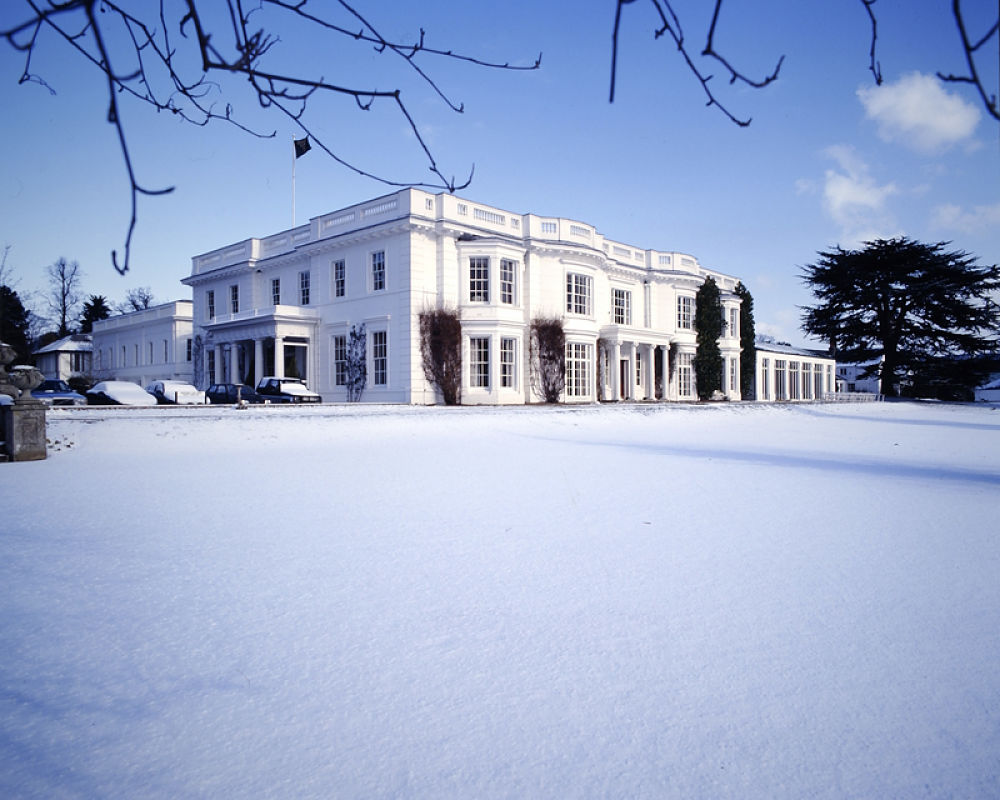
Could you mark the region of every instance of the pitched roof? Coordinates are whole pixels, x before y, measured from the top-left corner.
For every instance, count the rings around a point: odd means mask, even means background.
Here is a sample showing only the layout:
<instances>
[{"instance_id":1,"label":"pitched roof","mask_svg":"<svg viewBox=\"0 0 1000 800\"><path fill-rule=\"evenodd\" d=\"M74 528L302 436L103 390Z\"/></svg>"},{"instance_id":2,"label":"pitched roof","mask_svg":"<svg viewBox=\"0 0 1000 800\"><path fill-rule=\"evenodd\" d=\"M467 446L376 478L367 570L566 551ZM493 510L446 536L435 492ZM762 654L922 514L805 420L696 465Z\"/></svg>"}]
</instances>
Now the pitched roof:
<instances>
[{"instance_id":1,"label":"pitched roof","mask_svg":"<svg viewBox=\"0 0 1000 800\"><path fill-rule=\"evenodd\" d=\"M92 352L93 348L91 335L87 334L71 334L34 351L35 354L40 354L56 352L77 352L81 351Z\"/></svg>"}]
</instances>

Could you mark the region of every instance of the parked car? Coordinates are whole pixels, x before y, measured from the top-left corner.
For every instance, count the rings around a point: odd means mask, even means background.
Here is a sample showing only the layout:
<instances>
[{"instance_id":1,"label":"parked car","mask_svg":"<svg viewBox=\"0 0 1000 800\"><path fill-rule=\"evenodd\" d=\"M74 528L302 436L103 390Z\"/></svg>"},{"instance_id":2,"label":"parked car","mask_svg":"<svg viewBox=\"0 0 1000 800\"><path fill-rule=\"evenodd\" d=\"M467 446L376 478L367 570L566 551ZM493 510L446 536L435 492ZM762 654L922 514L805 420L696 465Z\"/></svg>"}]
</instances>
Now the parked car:
<instances>
[{"instance_id":1,"label":"parked car","mask_svg":"<svg viewBox=\"0 0 1000 800\"><path fill-rule=\"evenodd\" d=\"M170 380L161 380L152 383L146 387L146 391L154 396L159 404L204 404L206 400L205 392L197 389L189 383Z\"/></svg>"},{"instance_id":2,"label":"parked car","mask_svg":"<svg viewBox=\"0 0 1000 800\"><path fill-rule=\"evenodd\" d=\"M260 380L257 387L257 393L263 397L265 403L319 403L323 401L320 395L308 389L302 379L267 376Z\"/></svg>"},{"instance_id":3,"label":"parked car","mask_svg":"<svg viewBox=\"0 0 1000 800\"><path fill-rule=\"evenodd\" d=\"M226 383L210 385L206 392L206 396L211 404L235 404L242 400L243 402L257 404L265 402L265 398L257 393L252 387L243 384Z\"/></svg>"},{"instance_id":4,"label":"parked car","mask_svg":"<svg viewBox=\"0 0 1000 800\"><path fill-rule=\"evenodd\" d=\"M86 393L87 403L91 405L131 405L135 406L148 405L156 405L156 398L136 384L126 381L105 381L97 384Z\"/></svg>"},{"instance_id":5,"label":"parked car","mask_svg":"<svg viewBox=\"0 0 1000 800\"><path fill-rule=\"evenodd\" d=\"M40 385L31 391L33 397L51 406L78 406L87 404L86 397L72 390L65 381L54 379L46 379Z\"/></svg>"}]
</instances>

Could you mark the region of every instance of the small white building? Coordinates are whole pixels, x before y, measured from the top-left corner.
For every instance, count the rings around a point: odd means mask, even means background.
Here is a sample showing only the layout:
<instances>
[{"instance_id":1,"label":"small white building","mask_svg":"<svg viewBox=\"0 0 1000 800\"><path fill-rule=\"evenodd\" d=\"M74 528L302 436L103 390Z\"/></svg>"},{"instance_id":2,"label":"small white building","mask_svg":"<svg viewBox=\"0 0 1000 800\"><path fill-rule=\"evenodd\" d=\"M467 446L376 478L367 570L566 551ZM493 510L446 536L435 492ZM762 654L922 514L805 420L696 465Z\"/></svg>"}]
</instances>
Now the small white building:
<instances>
[{"instance_id":1,"label":"small white building","mask_svg":"<svg viewBox=\"0 0 1000 800\"><path fill-rule=\"evenodd\" d=\"M837 391L844 393L859 393L882 394L880 369L883 358L854 363L837 363Z\"/></svg>"},{"instance_id":2,"label":"small white building","mask_svg":"<svg viewBox=\"0 0 1000 800\"><path fill-rule=\"evenodd\" d=\"M756 373L755 378L756 400L766 402L782 402L815 401L827 399L835 393L836 387L834 376L835 364L833 357L820 351L809 350L776 343L758 343L756 345Z\"/></svg>"},{"instance_id":3,"label":"small white building","mask_svg":"<svg viewBox=\"0 0 1000 800\"><path fill-rule=\"evenodd\" d=\"M424 310L452 309L461 317L463 365L462 403L516 404L539 401L530 380L530 324L537 317L560 317L566 334L565 401L694 399L695 294L709 275L720 288L727 326L721 341L726 397L739 400L739 298L733 293L738 279L704 267L693 256L670 251L648 250L606 238L590 224L563 218L514 213L446 194L407 189L315 218L309 223L262 238L246 239L194 257L190 276L182 281L193 290L194 382L202 388L213 382L256 383L263 375L297 375L328 401L346 400L345 353L351 329L365 325L367 380L362 401L428 404L439 400L422 370L418 318Z\"/></svg>"},{"instance_id":4,"label":"small white building","mask_svg":"<svg viewBox=\"0 0 1000 800\"><path fill-rule=\"evenodd\" d=\"M192 302L188 300L178 300L93 322L93 372L95 377L101 380L113 379L131 381L143 387L155 380L179 380L191 382L193 375Z\"/></svg>"},{"instance_id":5,"label":"small white building","mask_svg":"<svg viewBox=\"0 0 1000 800\"><path fill-rule=\"evenodd\" d=\"M993 374L985 384L975 389L974 396L976 402L1000 402L1000 374Z\"/></svg>"},{"instance_id":6,"label":"small white building","mask_svg":"<svg viewBox=\"0 0 1000 800\"><path fill-rule=\"evenodd\" d=\"M70 334L34 352L36 366L47 379L55 379L67 381L72 378L89 376L92 371L92 336L87 334Z\"/></svg>"}]
</instances>

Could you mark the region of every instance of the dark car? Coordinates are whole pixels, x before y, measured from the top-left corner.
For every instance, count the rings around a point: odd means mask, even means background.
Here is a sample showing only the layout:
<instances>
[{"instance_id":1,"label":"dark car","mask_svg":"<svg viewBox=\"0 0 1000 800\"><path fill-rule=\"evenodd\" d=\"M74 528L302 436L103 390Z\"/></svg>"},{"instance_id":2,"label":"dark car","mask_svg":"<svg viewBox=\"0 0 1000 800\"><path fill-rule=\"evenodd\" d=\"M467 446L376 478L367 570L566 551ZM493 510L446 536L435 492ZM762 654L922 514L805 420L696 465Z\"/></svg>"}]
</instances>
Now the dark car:
<instances>
[{"instance_id":1,"label":"dark car","mask_svg":"<svg viewBox=\"0 0 1000 800\"><path fill-rule=\"evenodd\" d=\"M64 380L48 379L43 381L40 385L31 391L32 396L48 405L57 406L78 406L87 404L86 397L72 390Z\"/></svg>"},{"instance_id":2,"label":"dark car","mask_svg":"<svg viewBox=\"0 0 1000 800\"><path fill-rule=\"evenodd\" d=\"M228 383L210 385L206 393L208 401L213 404L236 404L241 401L253 404L264 403L264 397L260 395L251 387L243 384Z\"/></svg>"},{"instance_id":3,"label":"dark car","mask_svg":"<svg viewBox=\"0 0 1000 800\"><path fill-rule=\"evenodd\" d=\"M261 379L257 387L257 393L262 396L265 402L272 403L319 403L323 401L320 395L308 389L304 381L300 379L269 376Z\"/></svg>"}]
</instances>

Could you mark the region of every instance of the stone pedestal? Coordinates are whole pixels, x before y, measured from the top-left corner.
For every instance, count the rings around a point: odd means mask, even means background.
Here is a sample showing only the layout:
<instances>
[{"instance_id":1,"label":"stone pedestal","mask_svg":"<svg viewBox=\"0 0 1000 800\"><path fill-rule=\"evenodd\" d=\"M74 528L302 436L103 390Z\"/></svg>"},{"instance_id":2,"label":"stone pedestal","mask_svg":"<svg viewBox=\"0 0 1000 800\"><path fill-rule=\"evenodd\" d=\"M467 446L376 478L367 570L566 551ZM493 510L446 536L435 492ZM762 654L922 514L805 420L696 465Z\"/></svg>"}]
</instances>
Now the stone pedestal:
<instances>
[{"instance_id":1,"label":"stone pedestal","mask_svg":"<svg viewBox=\"0 0 1000 800\"><path fill-rule=\"evenodd\" d=\"M0 407L0 414L5 428L3 438L6 443L7 454L12 462L40 460L47 458L46 441L46 407L44 403L32 399L28 400L22 397L17 403Z\"/></svg>"}]
</instances>

